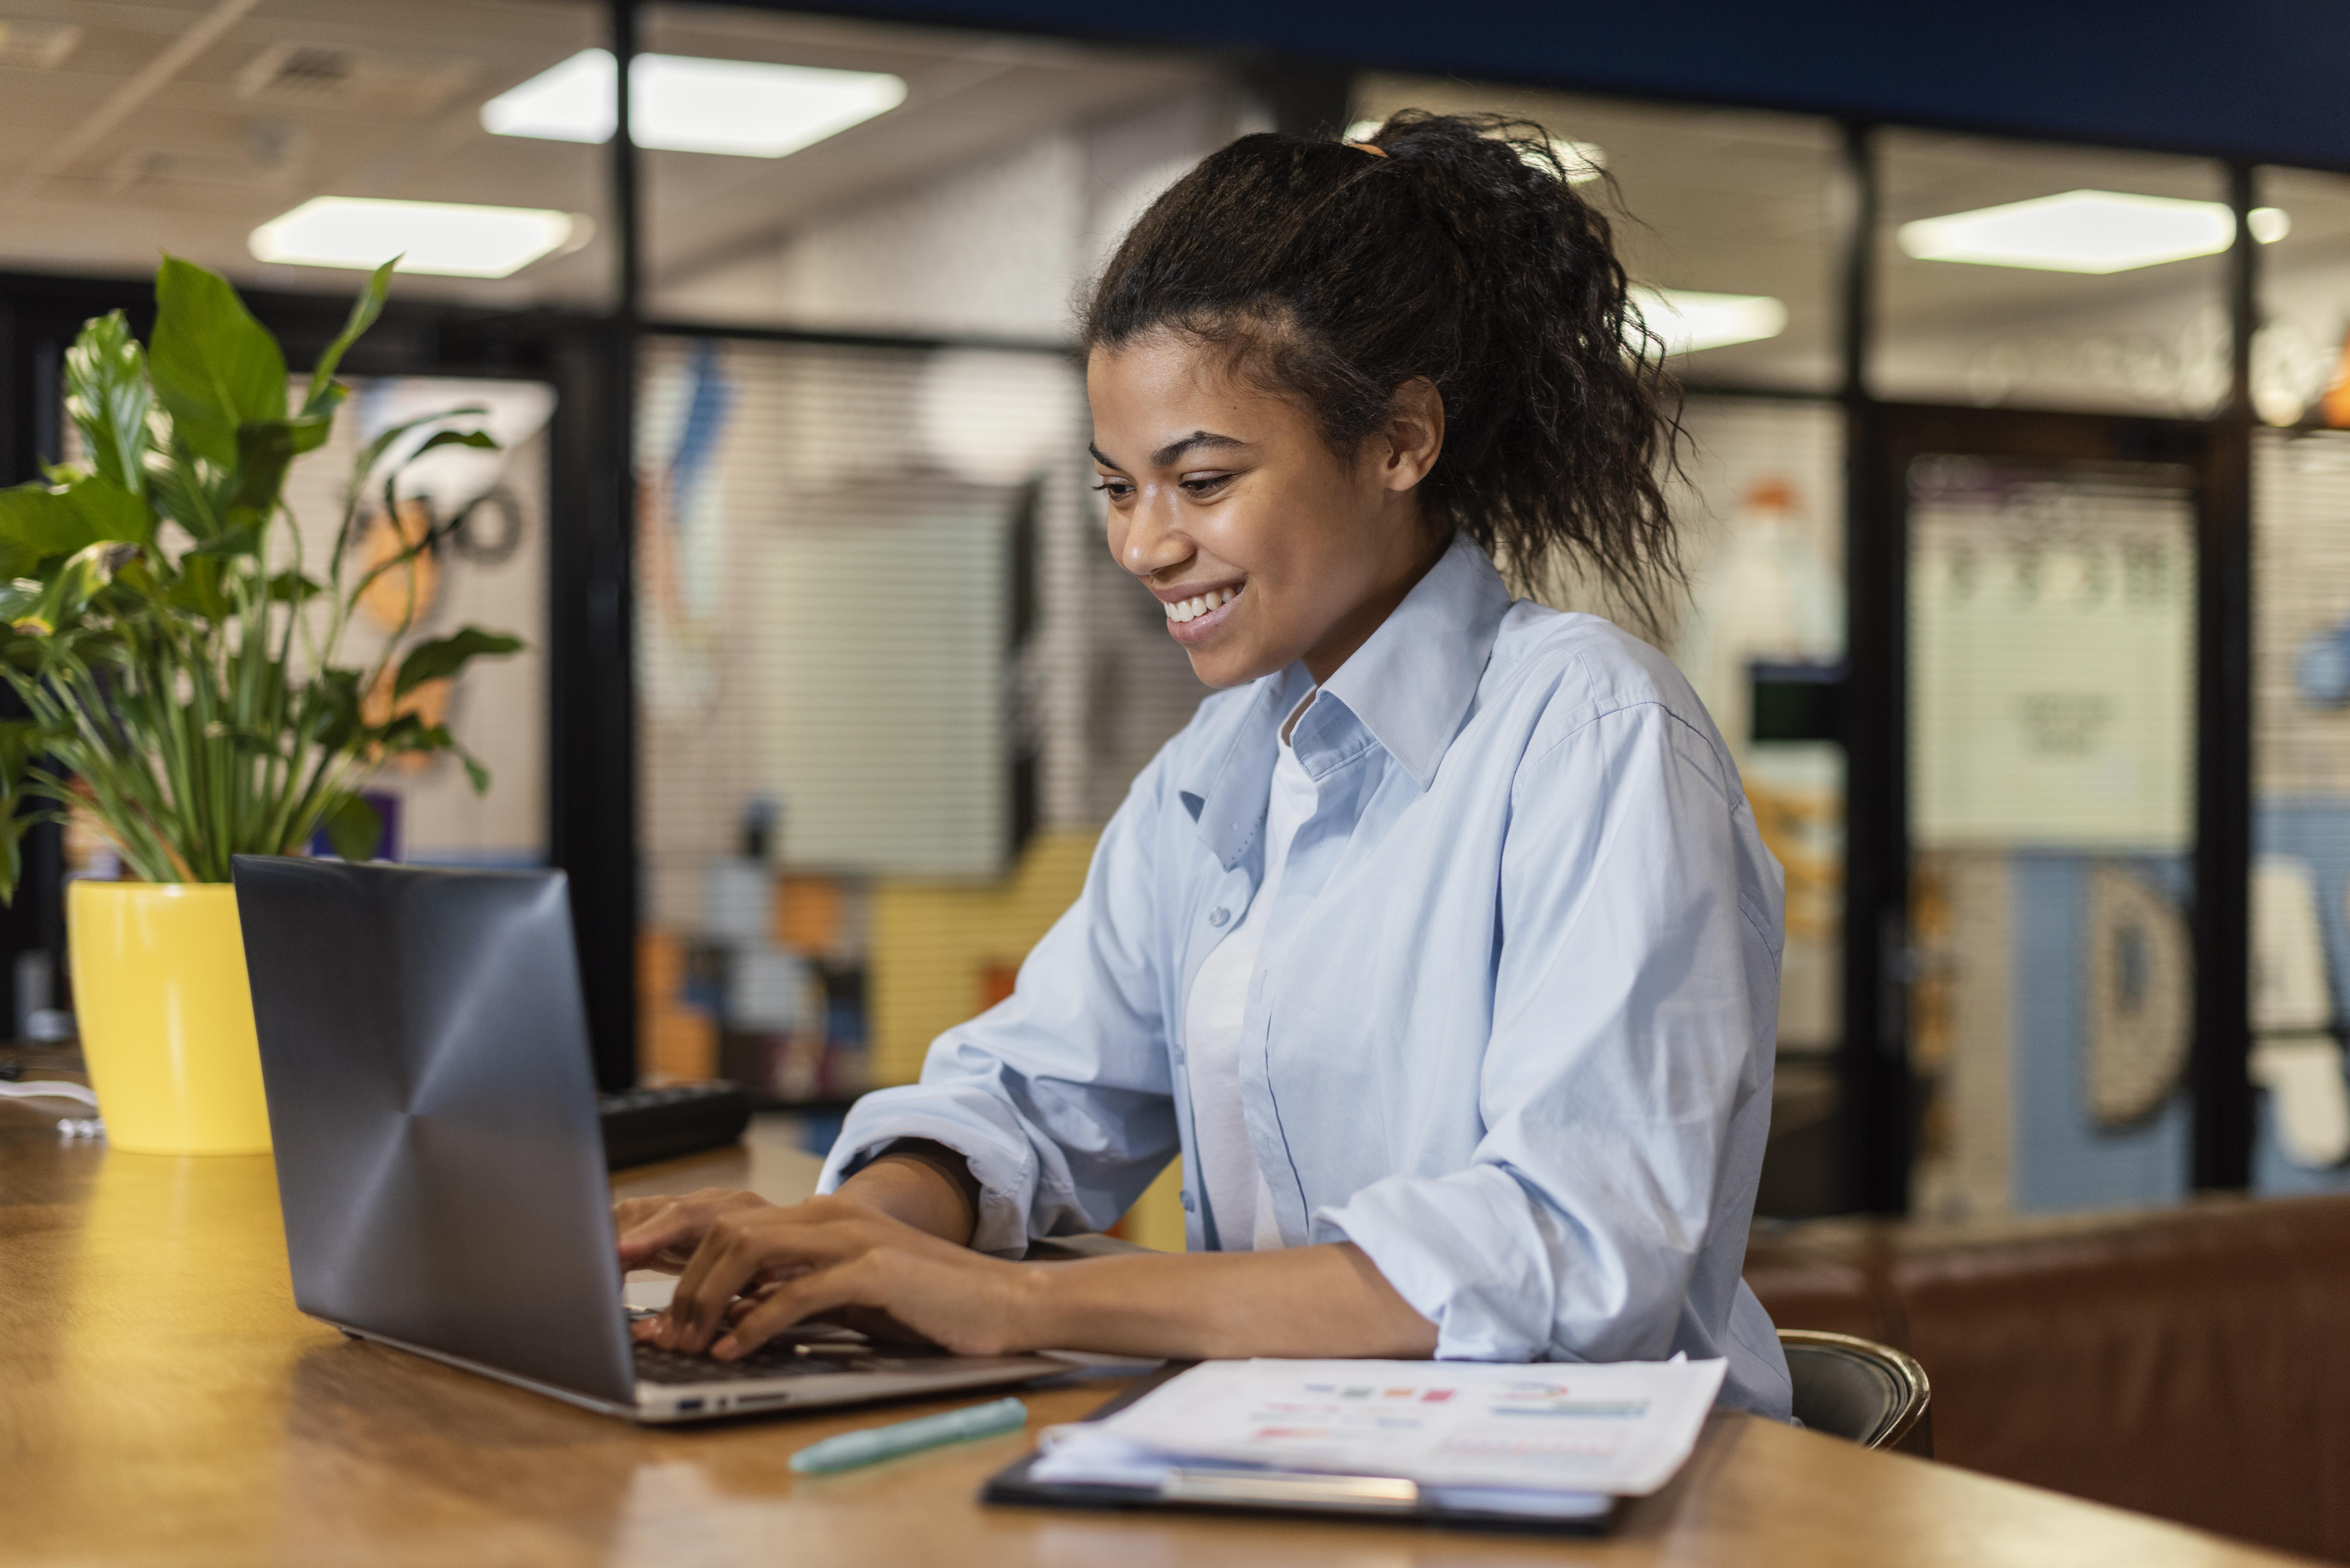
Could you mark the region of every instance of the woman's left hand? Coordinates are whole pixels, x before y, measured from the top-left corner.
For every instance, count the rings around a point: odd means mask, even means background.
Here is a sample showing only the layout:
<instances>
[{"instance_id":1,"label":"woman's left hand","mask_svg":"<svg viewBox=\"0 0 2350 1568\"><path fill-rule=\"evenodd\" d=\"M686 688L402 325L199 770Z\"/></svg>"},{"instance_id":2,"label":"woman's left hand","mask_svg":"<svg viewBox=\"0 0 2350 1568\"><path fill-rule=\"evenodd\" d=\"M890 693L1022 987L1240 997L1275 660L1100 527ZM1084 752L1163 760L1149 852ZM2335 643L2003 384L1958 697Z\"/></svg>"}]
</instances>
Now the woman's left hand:
<instances>
[{"instance_id":1,"label":"woman's left hand","mask_svg":"<svg viewBox=\"0 0 2350 1568\"><path fill-rule=\"evenodd\" d=\"M1036 1320L1038 1271L986 1256L925 1232L851 1198L826 1195L795 1205L730 1208L711 1216L664 1314L638 1324L638 1336L671 1349L736 1360L786 1328L810 1318L876 1314L959 1355L999 1355L1035 1348L1045 1342Z\"/></svg>"}]
</instances>

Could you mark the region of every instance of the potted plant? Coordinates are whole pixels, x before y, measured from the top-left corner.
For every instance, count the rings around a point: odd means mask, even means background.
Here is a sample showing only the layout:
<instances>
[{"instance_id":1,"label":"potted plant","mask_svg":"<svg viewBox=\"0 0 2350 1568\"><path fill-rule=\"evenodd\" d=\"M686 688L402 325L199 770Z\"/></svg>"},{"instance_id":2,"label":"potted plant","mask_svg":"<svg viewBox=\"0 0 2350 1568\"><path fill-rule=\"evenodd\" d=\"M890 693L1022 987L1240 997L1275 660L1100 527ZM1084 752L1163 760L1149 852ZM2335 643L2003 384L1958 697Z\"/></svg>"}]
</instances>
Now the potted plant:
<instances>
[{"instance_id":1,"label":"potted plant","mask_svg":"<svg viewBox=\"0 0 2350 1568\"><path fill-rule=\"evenodd\" d=\"M423 682L452 677L475 657L515 652L517 639L473 628L420 639L408 615L364 667L344 649L359 596L441 542L442 527L369 566L346 564L375 483L393 514L397 472L379 472L405 443L411 457L445 444L495 445L483 431L450 427L480 409L458 409L382 433L354 461L334 550L310 561L282 495L291 463L325 444L348 389L333 379L343 355L380 314L392 263L376 271L295 403L281 348L220 275L167 255L156 277L156 327L143 352L119 312L87 323L66 358L68 405L86 462L48 469L47 480L0 491L0 676L21 701L21 716L0 720L0 897L14 898L26 827L78 810L115 843L130 881L74 881L68 895L68 947L84 1053L112 1143L142 1153L263 1151L269 1139L230 869L234 854L299 854L322 829L349 859L372 854L381 827L359 789L374 767L396 754L458 752L477 792L488 775L449 733L402 701Z\"/></svg>"}]
</instances>

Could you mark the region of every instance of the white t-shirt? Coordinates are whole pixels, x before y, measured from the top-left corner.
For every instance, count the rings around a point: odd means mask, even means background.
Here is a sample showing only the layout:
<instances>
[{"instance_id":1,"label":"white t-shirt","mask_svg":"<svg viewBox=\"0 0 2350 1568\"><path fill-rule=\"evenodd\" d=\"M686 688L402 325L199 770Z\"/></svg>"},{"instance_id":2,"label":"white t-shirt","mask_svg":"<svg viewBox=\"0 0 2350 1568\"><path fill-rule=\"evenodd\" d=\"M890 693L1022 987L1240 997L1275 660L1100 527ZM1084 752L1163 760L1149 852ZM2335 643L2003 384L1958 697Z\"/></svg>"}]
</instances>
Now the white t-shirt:
<instances>
[{"instance_id":1,"label":"white t-shirt","mask_svg":"<svg viewBox=\"0 0 2350 1568\"><path fill-rule=\"evenodd\" d=\"M1249 1139L1238 1085L1243 1022L1263 932L1281 884L1290 846L1300 826L1314 814L1317 788L1297 759L1288 738L1305 702L1283 730L1271 784L1265 836L1263 881L1246 915L1203 961L1188 999L1186 1036L1189 1083L1201 1186L1215 1217L1219 1240L1224 1251L1276 1250L1283 1246L1267 1183Z\"/></svg>"}]
</instances>

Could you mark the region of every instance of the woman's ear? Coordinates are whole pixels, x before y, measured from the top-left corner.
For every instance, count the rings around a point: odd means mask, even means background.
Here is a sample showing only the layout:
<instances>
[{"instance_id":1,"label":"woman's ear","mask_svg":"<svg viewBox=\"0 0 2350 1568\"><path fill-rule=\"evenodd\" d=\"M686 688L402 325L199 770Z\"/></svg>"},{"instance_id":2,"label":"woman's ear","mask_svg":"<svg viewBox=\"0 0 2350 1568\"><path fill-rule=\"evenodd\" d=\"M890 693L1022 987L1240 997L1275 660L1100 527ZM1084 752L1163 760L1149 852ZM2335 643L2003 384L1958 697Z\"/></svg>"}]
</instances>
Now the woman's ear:
<instances>
[{"instance_id":1,"label":"woman's ear","mask_svg":"<svg viewBox=\"0 0 2350 1568\"><path fill-rule=\"evenodd\" d=\"M1441 449L1445 428L1445 413L1441 395L1432 381L1423 377L1406 381L1394 394L1383 433L1383 460L1380 465L1380 481L1385 488L1394 491L1408 491L1420 483L1434 467Z\"/></svg>"}]
</instances>

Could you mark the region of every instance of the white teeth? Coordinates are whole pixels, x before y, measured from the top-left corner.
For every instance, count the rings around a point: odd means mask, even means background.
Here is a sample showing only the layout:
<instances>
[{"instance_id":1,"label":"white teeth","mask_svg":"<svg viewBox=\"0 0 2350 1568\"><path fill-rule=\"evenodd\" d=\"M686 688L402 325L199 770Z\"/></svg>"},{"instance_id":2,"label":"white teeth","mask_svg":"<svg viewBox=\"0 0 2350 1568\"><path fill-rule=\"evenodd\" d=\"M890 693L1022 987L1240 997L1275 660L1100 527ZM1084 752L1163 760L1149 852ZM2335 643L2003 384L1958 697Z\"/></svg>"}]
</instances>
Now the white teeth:
<instances>
[{"instance_id":1,"label":"white teeth","mask_svg":"<svg viewBox=\"0 0 2350 1568\"><path fill-rule=\"evenodd\" d=\"M1169 619L1179 623L1186 623L1229 601L1236 596L1238 589L1226 587L1213 590L1188 599L1165 604L1163 607Z\"/></svg>"}]
</instances>

